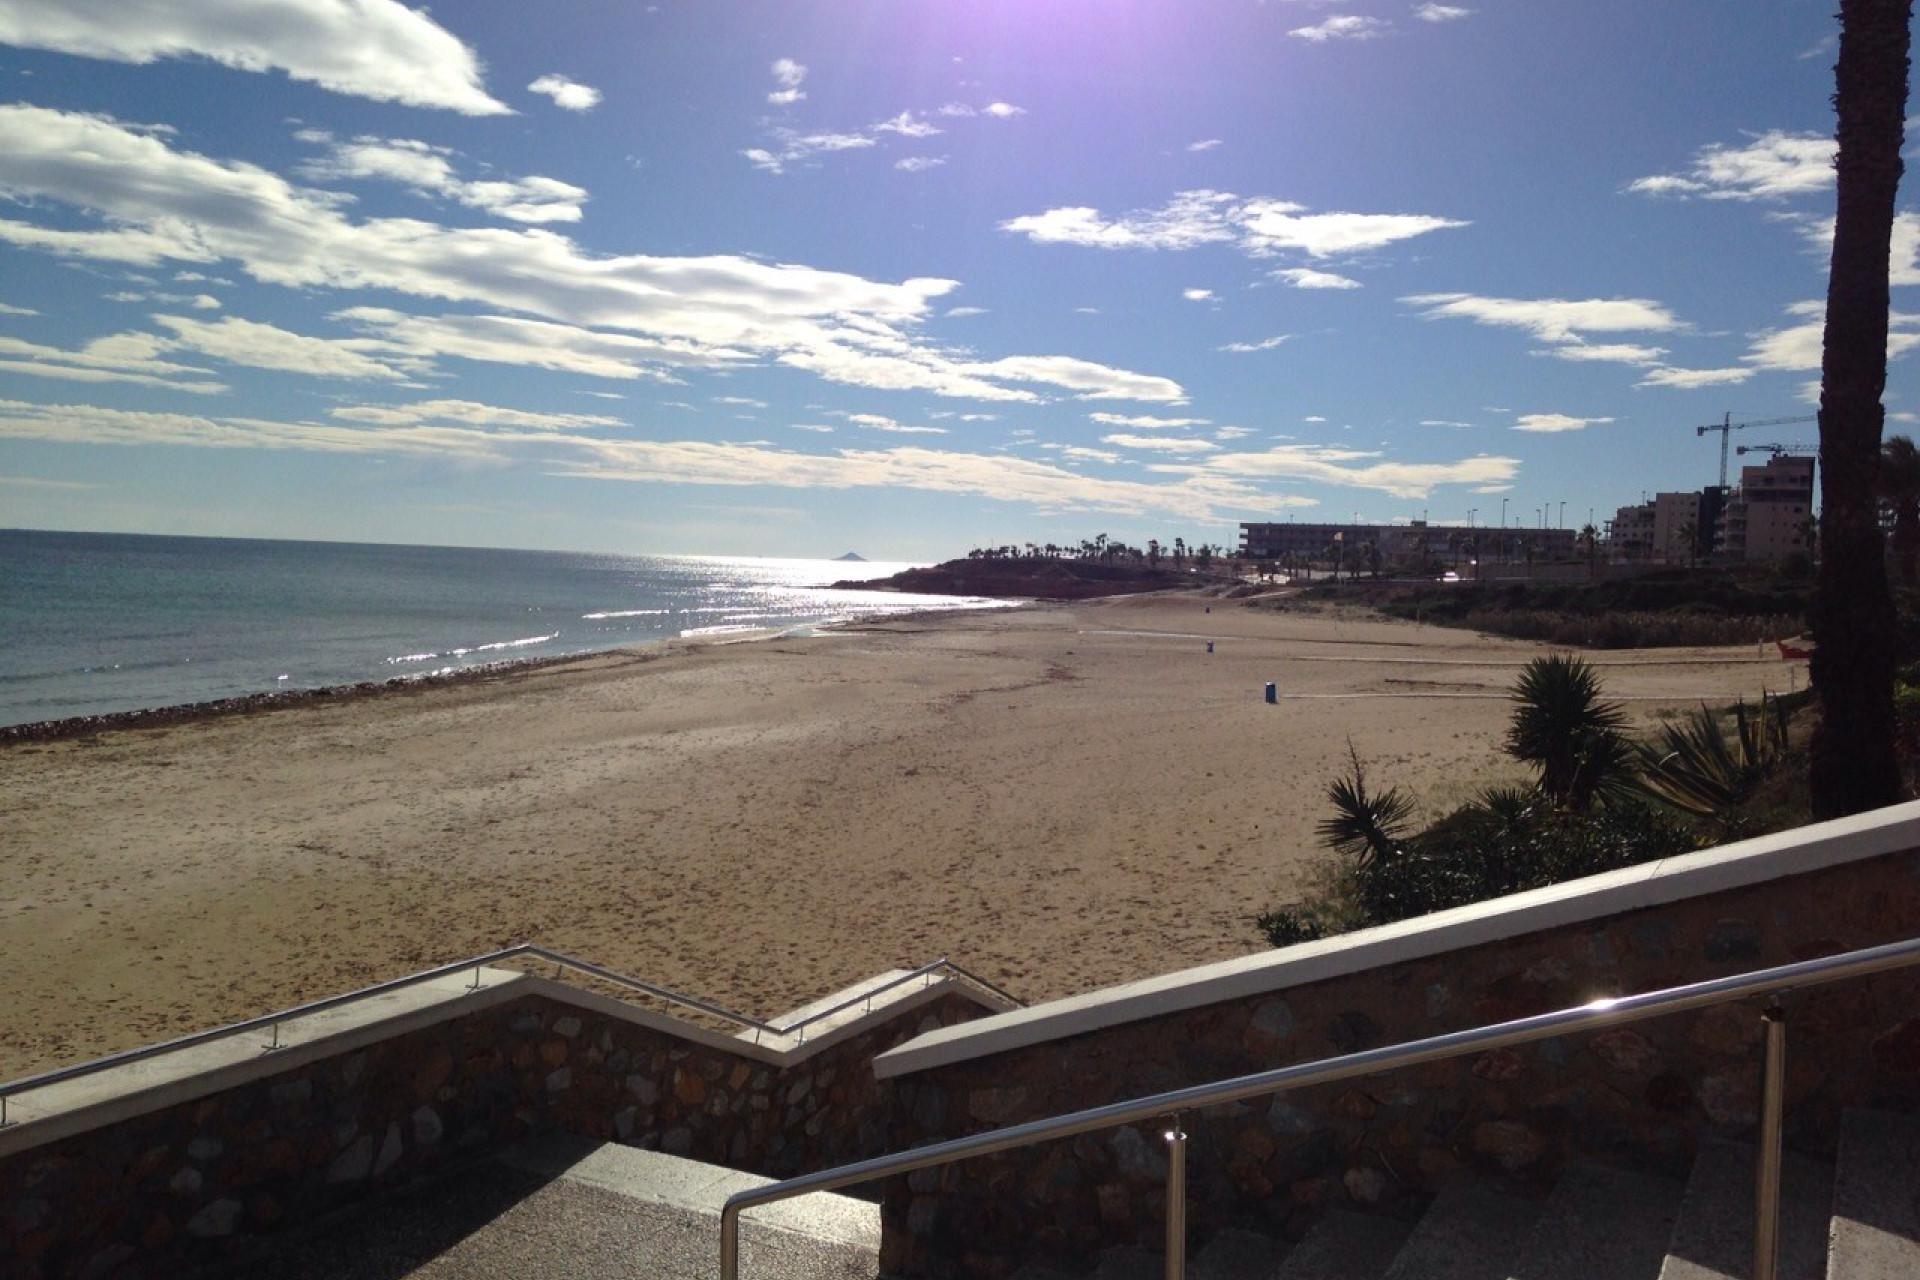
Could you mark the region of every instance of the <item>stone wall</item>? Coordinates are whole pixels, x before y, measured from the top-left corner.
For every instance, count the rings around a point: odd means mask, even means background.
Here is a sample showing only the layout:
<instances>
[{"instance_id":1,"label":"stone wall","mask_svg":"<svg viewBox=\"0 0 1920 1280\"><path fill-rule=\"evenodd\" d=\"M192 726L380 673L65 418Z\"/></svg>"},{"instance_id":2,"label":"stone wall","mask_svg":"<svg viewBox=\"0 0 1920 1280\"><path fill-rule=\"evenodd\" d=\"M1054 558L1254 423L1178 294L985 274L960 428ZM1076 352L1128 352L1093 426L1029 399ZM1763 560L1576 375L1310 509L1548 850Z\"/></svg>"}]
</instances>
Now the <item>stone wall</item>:
<instances>
[{"instance_id":1,"label":"stone wall","mask_svg":"<svg viewBox=\"0 0 1920 1280\"><path fill-rule=\"evenodd\" d=\"M1908 937L1920 931L1920 854L1904 852L1383 966L924 1069L896 1078L897 1148L1339 1054ZM1704 1134L1747 1137L1755 1121L1759 1076L1760 1008L1746 1005L1706 1009L1185 1116L1191 1242L1229 1225L1298 1237L1330 1205L1411 1217L1442 1183L1466 1169L1518 1188L1545 1189L1565 1161L1576 1158L1681 1175ZM1000 1276L1036 1255L1067 1270L1083 1270L1100 1249L1118 1243L1161 1248L1166 1162L1159 1124L1088 1135L889 1181L883 1200L883 1270L901 1276ZM1920 1101L1920 991L1913 976L1890 975L1788 996L1789 1144L1830 1151L1840 1109L1861 1103L1906 1107Z\"/></svg>"},{"instance_id":2,"label":"stone wall","mask_svg":"<svg viewBox=\"0 0 1920 1280\"><path fill-rule=\"evenodd\" d=\"M0 1280L176 1276L189 1268L245 1260L265 1238L537 1131L554 1128L671 1151L777 1177L877 1154L886 1140L889 1090L874 1083L871 1057L913 1035L982 1013L975 1002L949 992L783 1066L541 994L521 998L0 1158Z\"/></svg>"}]
</instances>

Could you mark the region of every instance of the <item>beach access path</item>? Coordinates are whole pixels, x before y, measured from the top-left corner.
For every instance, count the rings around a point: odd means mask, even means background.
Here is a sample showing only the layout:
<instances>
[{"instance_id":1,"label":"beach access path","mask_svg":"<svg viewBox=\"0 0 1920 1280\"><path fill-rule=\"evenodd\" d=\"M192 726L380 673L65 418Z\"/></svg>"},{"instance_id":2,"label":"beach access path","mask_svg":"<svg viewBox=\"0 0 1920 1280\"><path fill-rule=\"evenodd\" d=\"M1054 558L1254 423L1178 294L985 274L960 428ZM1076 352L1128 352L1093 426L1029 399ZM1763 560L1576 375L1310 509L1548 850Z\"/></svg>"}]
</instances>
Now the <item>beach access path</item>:
<instances>
[{"instance_id":1,"label":"beach access path","mask_svg":"<svg viewBox=\"0 0 1920 1280\"><path fill-rule=\"evenodd\" d=\"M1351 741L1377 784L1403 786L1435 817L1487 784L1526 776L1499 752L1516 672L1545 647L1342 611L1274 612L1186 593L883 620L814 635L602 655L455 684L0 748L0 964L10 992L0 1015L0 1079L12 1077L321 997L514 942L533 941L757 1015L771 1015L882 970L947 955L1027 999L1044 999L1260 949L1251 916L1289 895L1322 857L1312 833ZM1787 688L1789 669L1770 648L1589 653L1634 720Z\"/></svg>"}]
</instances>

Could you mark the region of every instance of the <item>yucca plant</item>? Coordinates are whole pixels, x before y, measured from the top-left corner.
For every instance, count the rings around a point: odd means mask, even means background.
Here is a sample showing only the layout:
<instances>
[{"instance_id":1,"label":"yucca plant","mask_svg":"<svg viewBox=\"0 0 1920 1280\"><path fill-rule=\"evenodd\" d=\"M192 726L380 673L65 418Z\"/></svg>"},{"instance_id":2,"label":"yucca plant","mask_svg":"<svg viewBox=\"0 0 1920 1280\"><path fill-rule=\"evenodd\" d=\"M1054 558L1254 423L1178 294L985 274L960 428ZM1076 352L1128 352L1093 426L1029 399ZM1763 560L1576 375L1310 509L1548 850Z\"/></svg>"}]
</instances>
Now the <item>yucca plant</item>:
<instances>
[{"instance_id":1,"label":"yucca plant","mask_svg":"<svg viewBox=\"0 0 1920 1280\"><path fill-rule=\"evenodd\" d=\"M1349 742L1351 770L1347 776L1336 779L1328 785L1327 797L1336 813L1318 824L1316 829L1323 842L1336 852L1351 856L1362 869L1376 862L1392 861L1399 856L1415 806L1412 799L1395 787L1374 795L1368 791L1363 768L1356 751Z\"/></svg>"},{"instance_id":2,"label":"yucca plant","mask_svg":"<svg viewBox=\"0 0 1920 1280\"><path fill-rule=\"evenodd\" d=\"M1690 814L1707 817L1719 816L1749 799L1785 756L1788 746L1787 714L1777 699L1763 694L1757 710L1739 701L1732 710L1733 734L1727 737L1716 714L1704 706L1681 721L1664 726L1654 740L1636 745L1641 789L1658 800Z\"/></svg>"},{"instance_id":3,"label":"yucca plant","mask_svg":"<svg viewBox=\"0 0 1920 1280\"><path fill-rule=\"evenodd\" d=\"M1587 663L1571 656L1549 655L1529 661L1510 696L1515 704L1505 745L1507 753L1539 769L1538 790L1556 806L1574 812L1584 812L1596 799L1620 795L1632 779L1632 751L1622 732L1627 721L1618 704L1602 700L1597 672Z\"/></svg>"}]
</instances>

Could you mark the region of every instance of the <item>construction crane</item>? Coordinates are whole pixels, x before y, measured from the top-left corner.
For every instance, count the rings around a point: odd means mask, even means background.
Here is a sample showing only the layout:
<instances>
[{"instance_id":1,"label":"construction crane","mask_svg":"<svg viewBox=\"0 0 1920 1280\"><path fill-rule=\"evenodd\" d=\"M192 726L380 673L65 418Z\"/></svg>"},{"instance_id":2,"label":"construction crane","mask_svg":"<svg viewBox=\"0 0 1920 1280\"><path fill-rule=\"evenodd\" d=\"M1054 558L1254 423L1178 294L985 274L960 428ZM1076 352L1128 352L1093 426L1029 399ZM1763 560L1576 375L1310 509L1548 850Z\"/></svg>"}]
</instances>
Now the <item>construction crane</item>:
<instances>
[{"instance_id":1,"label":"construction crane","mask_svg":"<svg viewBox=\"0 0 1920 1280\"><path fill-rule=\"evenodd\" d=\"M1744 455L1750 452L1767 452L1774 456L1818 454L1818 445L1796 444L1761 444L1736 446L1734 451L1736 455Z\"/></svg>"},{"instance_id":2,"label":"construction crane","mask_svg":"<svg viewBox=\"0 0 1920 1280\"><path fill-rule=\"evenodd\" d=\"M1817 415L1805 415L1775 418L1738 423L1733 423L1729 412L1721 423L1702 425L1695 428L1697 436L1703 436L1709 432L1719 432L1721 436L1719 475L1718 485L1723 489L1727 486L1728 472L1729 438L1731 430L1765 426L1817 421Z\"/></svg>"}]
</instances>

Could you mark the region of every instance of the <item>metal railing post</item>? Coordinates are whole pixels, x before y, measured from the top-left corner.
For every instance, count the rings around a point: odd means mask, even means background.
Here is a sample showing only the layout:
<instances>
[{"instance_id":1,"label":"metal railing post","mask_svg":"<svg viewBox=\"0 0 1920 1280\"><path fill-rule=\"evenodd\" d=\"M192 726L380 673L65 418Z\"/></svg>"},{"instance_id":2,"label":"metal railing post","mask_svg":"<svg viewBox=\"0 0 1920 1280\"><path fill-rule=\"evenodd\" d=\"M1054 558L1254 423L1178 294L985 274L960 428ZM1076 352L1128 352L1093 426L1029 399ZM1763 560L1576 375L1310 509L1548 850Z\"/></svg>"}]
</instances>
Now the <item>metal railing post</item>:
<instances>
[{"instance_id":1,"label":"metal railing post","mask_svg":"<svg viewBox=\"0 0 1920 1280\"><path fill-rule=\"evenodd\" d=\"M738 1249L741 1207L729 1203L722 1207L721 1218L720 1280L738 1280Z\"/></svg>"},{"instance_id":2,"label":"metal railing post","mask_svg":"<svg viewBox=\"0 0 1920 1280\"><path fill-rule=\"evenodd\" d=\"M1756 1155L1755 1218L1753 1280L1775 1280L1776 1272L1784 1099L1785 1011L1777 1004L1768 1007L1762 1015L1765 1035L1760 1124Z\"/></svg>"},{"instance_id":3,"label":"metal railing post","mask_svg":"<svg viewBox=\"0 0 1920 1280\"><path fill-rule=\"evenodd\" d=\"M1165 1280L1185 1280L1186 1200L1185 1155L1188 1135L1182 1130L1180 1117L1175 1114L1163 1136L1168 1145L1168 1171L1166 1187L1166 1201Z\"/></svg>"}]
</instances>

